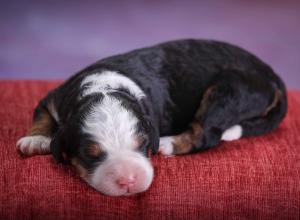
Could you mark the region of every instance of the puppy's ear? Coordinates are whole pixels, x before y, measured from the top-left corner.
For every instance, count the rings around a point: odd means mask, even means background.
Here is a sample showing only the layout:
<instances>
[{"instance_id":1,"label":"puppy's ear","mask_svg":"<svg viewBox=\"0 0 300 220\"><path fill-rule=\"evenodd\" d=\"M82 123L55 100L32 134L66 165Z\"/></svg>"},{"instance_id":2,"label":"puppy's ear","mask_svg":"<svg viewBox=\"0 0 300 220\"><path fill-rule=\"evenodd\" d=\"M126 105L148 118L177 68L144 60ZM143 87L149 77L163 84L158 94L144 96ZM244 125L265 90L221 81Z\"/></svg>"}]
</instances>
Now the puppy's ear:
<instances>
[{"instance_id":1,"label":"puppy's ear","mask_svg":"<svg viewBox=\"0 0 300 220\"><path fill-rule=\"evenodd\" d=\"M62 127L60 127L56 133L55 132L54 136L51 141L50 145L50 149L53 156L58 163L62 163L66 164L67 162L65 157L64 156L65 143L64 138L64 128Z\"/></svg>"},{"instance_id":2,"label":"puppy's ear","mask_svg":"<svg viewBox=\"0 0 300 220\"><path fill-rule=\"evenodd\" d=\"M152 153L155 154L158 152L159 146L159 136L160 138L158 124L154 115L152 103L151 101L147 99L143 99L140 101L140 105L143 115L143 116L147 124L149 135L149 142L151 149Z\"/></svg>"},{"instance_id":3,"label":"puppy's ear","mask_svg":"<svg viewBox=\"0 0 300 220\"><path fill-rule=\"evenodd\" d=\"M155 154L158 152L159 146L159 132L157 127L153 126L153 124L150 120L149 122L150 132L150 140L149 140L152 153Z\"/></svg>"}]
</instances>

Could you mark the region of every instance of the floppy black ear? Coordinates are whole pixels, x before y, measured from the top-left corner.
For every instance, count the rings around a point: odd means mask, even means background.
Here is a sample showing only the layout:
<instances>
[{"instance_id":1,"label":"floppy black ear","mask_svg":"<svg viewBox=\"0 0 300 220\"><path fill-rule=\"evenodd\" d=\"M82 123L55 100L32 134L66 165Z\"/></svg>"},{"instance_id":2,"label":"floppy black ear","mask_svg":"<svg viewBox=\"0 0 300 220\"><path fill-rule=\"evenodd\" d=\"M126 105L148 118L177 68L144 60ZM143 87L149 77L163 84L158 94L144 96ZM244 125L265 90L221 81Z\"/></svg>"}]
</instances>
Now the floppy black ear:
<instances>
[{"instance_id":1,"label":"floppy black ear","mask_svg":"<svg viewBox=\"0 0 300 220\"><path fill-rule=\"evenodd\" d=\"M152 102L149 101L151 100L146 99L142 99L140 102L141 109L149 131L149 143L151 147L152 153L155 154L158 152L159 146L159 136L160 138L158 124L155 116L153 110Z\"/></svg>"},{"instance_id":2,"label":"floppy black ear","mask_svg":"<svg viewBox=\"0 0 300 220\"><path fill-rule=\"evenodd\" d=\"M156 154L158 152L159 146L159 132L157 127L152 125L154 124L150 121L149 125L151 130L150 133L150 143L151 149L153 154Z\"/></svg>"},{"instance_id":3,"label":"floppy black ear","mask_svg":"<svg viewBox=\"0 0 300 220\"><path fill-rule=\"evenodd\" d=\"M66 164L67 162L65 158L64 157L64 146L65 146L63 134L64 132L64 130L61 126L56 133L55 132L54 136L51 141L50 145L50 149L53 156L58 163L62 163Z\"/></svg>"}]
</instances>

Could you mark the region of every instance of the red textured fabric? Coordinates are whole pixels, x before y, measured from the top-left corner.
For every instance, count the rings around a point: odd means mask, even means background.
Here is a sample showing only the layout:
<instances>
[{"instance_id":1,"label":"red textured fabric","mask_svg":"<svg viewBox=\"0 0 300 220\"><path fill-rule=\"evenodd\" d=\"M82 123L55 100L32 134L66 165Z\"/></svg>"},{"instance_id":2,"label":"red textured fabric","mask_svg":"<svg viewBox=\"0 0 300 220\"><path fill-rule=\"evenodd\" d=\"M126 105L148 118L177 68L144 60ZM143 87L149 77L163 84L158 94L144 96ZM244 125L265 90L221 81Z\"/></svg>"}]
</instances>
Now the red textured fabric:
<instances>
[{"instance_id":1,"label":"red textured fabric","mask_svg":"<svg viewBox=\"0 0 300 220\"><path fill-rule=\"evenodd\" d=\"M23 159L17 154L15 146L16 140L25 134L30 125L33 111L39 100L52 88L56 86L59 82L21 81L1 81L0 86L0 179L0 219L62 219L66 220L75 219L147 219L151 220L164 219L299 219L300 213L300 92L294 91L289 92L289 107L288 114L284 121L276 131L262 137L242 139L238 141L224 143L219 147L209 151L193 155L167 158L160 156L152 156L155 169L155 177L153 183L148 191L141 194L129 197L110 197L102 195L85 184L76 174L72 168L56 164L50 155Z\"/></svg>"}]
</instances>

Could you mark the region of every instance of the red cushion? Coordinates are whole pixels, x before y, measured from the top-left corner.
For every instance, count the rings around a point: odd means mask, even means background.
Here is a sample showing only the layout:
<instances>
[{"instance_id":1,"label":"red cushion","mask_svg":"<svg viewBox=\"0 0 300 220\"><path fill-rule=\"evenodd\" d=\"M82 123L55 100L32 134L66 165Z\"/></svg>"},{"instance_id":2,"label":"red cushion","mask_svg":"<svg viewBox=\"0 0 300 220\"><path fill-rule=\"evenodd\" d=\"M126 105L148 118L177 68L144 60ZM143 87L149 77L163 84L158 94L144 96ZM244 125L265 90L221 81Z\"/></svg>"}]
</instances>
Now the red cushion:
<instances>
[{"instance_id":1,"label":"red cushion","mask_svg":"<svg viewBox=\"0 0 300 220\"><path fill-rule=\"evenodd\" d=\"M15 146L17 139L24 135L30 125L33 111L39 100L52 88L56 86L59 82L23 81L1 81L0 86L0 158L1 162L0 171L0 219L106 219L253 219L298 219L300 215L300 92L294 91L289 92L289 106L288 115L278 129L267 135L255 138L247 138L232 142L222 143L221 146L212 150L194 155L166 158L162 156L152 156L155 169L155 177L152 185L149 190L144 193L129 197L110 197L102 195L91 188L78 177L72 168L56 164L51 155L34 157L23 159L17 154Z\"/></svg>"}]
</instances>

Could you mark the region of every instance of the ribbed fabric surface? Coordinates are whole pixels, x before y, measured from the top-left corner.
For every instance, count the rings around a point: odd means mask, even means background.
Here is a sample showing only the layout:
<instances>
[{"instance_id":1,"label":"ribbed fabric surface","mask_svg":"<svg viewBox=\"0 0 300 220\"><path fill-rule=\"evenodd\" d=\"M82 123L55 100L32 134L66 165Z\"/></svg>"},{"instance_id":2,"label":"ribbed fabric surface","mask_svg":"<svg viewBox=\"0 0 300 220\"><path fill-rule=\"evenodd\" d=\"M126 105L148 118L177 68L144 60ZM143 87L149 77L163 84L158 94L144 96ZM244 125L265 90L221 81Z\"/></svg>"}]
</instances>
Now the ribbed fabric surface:
<instances>
[{"instance_id":1,"label":"ribbed fabric surface","mask_svg":"<svg viewBox=\"0 0 300 220\"><path fill-rule=\"evenodd\" d=\"M33 111L38 102L50 89L55 87L60 82L22 81L0 81L0 184L0 219L40 219L44 220L53 219L59 220L84 219L147 219L151 220L164 219L270 219L300 219L300 92L294 91L289 91L289 108L287 116L278 129L271 133L261 137L242 139L238 141L223 143L217 148L209 151L193 155L166 158L156 155L151 158L155 169L155 178L149 190L141 194L129 197L110 197L102 195L91 188L79 178L71 167L56 164L51 155L43 156L36 156L24 159L17 154L15 144L18 139L26 133L30 125Z\"/></svg>"}]
</instances>

